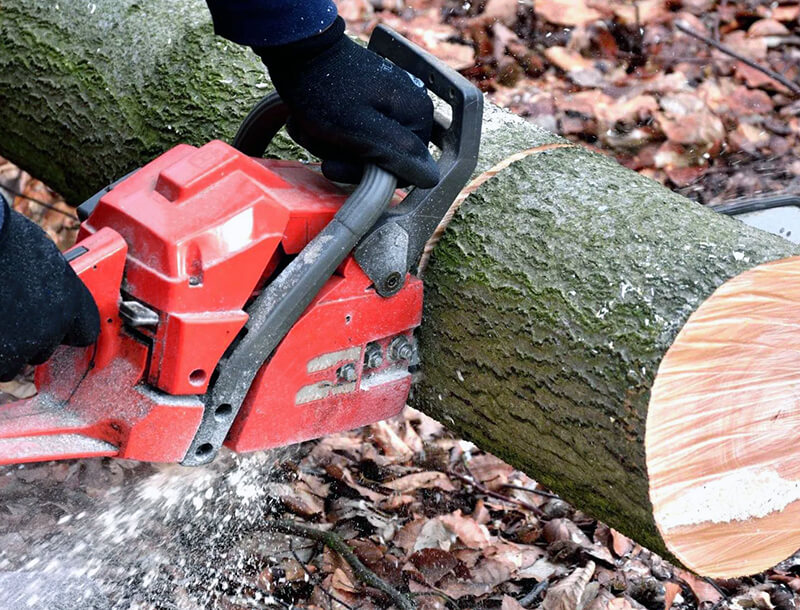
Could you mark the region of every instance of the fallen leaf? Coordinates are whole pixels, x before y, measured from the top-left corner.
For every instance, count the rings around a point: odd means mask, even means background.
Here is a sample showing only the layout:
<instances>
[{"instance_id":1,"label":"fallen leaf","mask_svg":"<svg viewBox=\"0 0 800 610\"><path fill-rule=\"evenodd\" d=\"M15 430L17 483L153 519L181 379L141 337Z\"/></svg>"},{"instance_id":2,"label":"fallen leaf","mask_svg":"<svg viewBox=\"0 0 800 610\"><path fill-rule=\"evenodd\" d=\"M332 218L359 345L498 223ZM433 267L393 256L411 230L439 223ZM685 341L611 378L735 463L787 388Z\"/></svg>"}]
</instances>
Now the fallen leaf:
<instances>
[{"instance_id":1,"label":"fallen leaf","mask_svg":"<svg viewBox=\"0 0 800 610\"><path fill-rule=\"evenodd\" d=\"M434 586L447 574L453 571L460 562L454 555L449 552L439 548L425 548L412 554L408 559L420 573L427 584Z\"/></svg>"},{"instance_id":2,"label":"fallen leaf","mask_svg":"<svg viewBox=\"0 0 800 610\"><path fill-rule=\"evenodd\" d=\"M453 513L439 517L440 521L452 532L458 537L464 545L470 548L484 548L491 543L492 539L486 526L479 523L474 518L463 516L460 509Z\"/></svg>"},{"instance_id":3,"label":"fallen leaf","mask_svg":"<svg viewBox=\"0 0 800 610\"><path fill-rule=\"evenodd\" d=\"M544 55L548 60L563 71L568 72L583 70L595 70L593 61L584 57L577 51L560 46L554 46L545 50Z\"/></svg>"},{"instance_id":4,"label":"fallen leaf","mask_svg":"<svg viewBox=\"0 0 800 610\"><path fill-rule=\"evenodd\" d=\"M582 610L588 601L585 597L587 587L595 569L595 564L591 561L583 568L578 568L566 578L549 588L542 604L543 610Z\"/></svg>"},{"instance_id":5,"label":"fallen leaf","mask_svg":"<svg viewBox=\"0 0 800 610\"><path fill-rule=\"evenodd\" d=\"M426 548L438 548L446 551L449 550L458 537L443 523L440 518L429 520L423 524L418 536L413 546L413 551L419 551Z\"/></svg>"},{"instance_id":6,"label":"fallen leaf","mask_svg":"<svg viewBox=\"0 0 800 610\"><path fill-rule=\"evenodd\" d=\"M404 442L387 421L380 421L370 426L370 433L376 443L380 448L386 457L398 462L404 462L410 460L414 453L408 445Z\"/></svg>"},{"instance_id":7,"label":"fallen leaf","mask_svg":"<svg viewBox=\"0 0 800 610\"><path fill-rule=\"evenodd\" d=\"M691 589L697 598L699 603L707 602L716 603L722 597L715 587L703 580L684 570L676 568L675 575L686 583Z\"/></svg>"},{"instance_id":8,"label":"fallen leaf","mask_svg":"<svg viewBox=\"0 0 800 610\"><path fill-rule=\"evenodd\" d=\"M514 24L517 18L517 12L521 6L518 0L487 0L482 17L488 20L500 22L510 26Z\"/></svg>"},{"instance_id":9,"label":"fallen leaf","mask_svg":"<svg viewBox=\"0 0 800 610\"><path fill-rule=\"evenodd\" d=\"M631 540L611 527L610 531L612 539L612 548L615 554L619 557L624 557L633 549L634 544Z\"/></svg>"},{"instance_id":10,"label":"fallen leaf","mask_svg":"<svg viewBox=\"0 0 800 610\"><path fill-rule=\"evenodd\" d=\"M20 379L15 379L7 382L0 382L0 393L4 393L16 399L25 399L34 396L37 392L35 385L32 382Z\"/></svg>"},{"instance_id":11,"label":"fallen leaf","mask_svg":"<svg viewBox=\"0 0 800 610\"><path fill-rule=\"evenodd\" d=\"M510 475L514 472L514 468L493 455L488 453L483 453L472 458L467 464L467 468L472 476L490 490L496 491L502 489L505 484L509 482Z\"/></svg>"},{"instance_id":12,"label":"fallen leaf","mask_svg":"<svg viewBox=\"0 0 800 610\"><path fill-rule=\"evenodd\" d=\"M790 35L790 30L778 20L768 18L766 19L761 19L755 22L747 29L747 37L778 36L786 36Z\"/></svg>"},{"instance_id":13,"label":"fallen leaf","mask_svg":"<svg viewBox=\"0 0 800 610\"><path fill-rule=\"evenodd\" d=\"M534 9L537 14L546 20L554 24L568 26L574 26L586 24L600 19L602 15L600 12L589 6L588 0L537 0L534 5Z\"/></svg>"},{"instance_id":14,"label":"fallen leaf","mask_svg":"<svg viewBox=\"0 0 800 610\"><path fill-rule=\"evenodd\" d=\"M678 594L681 593L681 588L679 584L675 582L669 582L664 583L665 591L665 607L667 610L672 607L673 602Z\"/></svg>"},{"instance_id":15,"label":"fallen leaf","mask_svg":"<svg viewBox=\"0 0 800 610\"><path fill-rule=\"evenodd\" d=\"M518 601L508 595L504 595L502 599L501 606L501 610L526 610Z\"/></svg>"},{"instance_id":16,"label":"fallen leaf","mask_svg":"<svg viewBox=\"0 0 800 610\"><path fill-rule=\"evenodd\" d=\"M445 491L455 491L455 487L448 477L444 473L436 471L424 471L426 472L415 473L398 478L383 484L383 486L394 491L401 492L408 492L424 488L436 488Z\"/></svg>"}]
</instances>

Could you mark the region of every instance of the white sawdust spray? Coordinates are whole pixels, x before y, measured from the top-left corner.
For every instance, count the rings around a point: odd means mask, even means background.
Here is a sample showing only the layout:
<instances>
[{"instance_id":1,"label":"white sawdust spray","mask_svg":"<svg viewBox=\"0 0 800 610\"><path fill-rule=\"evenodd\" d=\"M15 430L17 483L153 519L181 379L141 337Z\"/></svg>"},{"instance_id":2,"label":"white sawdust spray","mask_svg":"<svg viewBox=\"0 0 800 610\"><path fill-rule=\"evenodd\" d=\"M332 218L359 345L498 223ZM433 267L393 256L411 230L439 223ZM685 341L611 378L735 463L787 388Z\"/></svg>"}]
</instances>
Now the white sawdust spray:
<instances>
[{"instance_id":1,"label":"white sawdust spray","mask_svg":"<svg viewBox=\"0 0 800 610\"><path fill-rule=\"evenodd\" d=\"M258 574L258 556L270 553L263 534L263 519L269 503L269 481L275 465L290 458L292 449L237 456L224 451L213 464L192 469L175 465L126 464L123 480L114 485L88 486L91 497L87 506L87 485L81 484L73 493L83 498L72 502L62 483L52 481L46 470L24 485L0 485L0 506L12 511L16 505L31 513L31 527L22 522L0 540L0 588L4 585L3 577L24 574L30 583L21 599L28 607L57 607L41 603L48 593L48 587L63 586L64 582L96 586L108 601L94 606L62 594L58 608L216 608L221 597L235 596ZM58 510L51 524L35 524L36 512L54 505ZM3 467L0 478L19 475L18 467ZM63 464L44 464L22 467L43 469L63 468ZM2 544L10 536L20 544ZM104 467L114 467L109 460ZM268 597L259 601L269 604Z\"/></svg>"}]
</instances>

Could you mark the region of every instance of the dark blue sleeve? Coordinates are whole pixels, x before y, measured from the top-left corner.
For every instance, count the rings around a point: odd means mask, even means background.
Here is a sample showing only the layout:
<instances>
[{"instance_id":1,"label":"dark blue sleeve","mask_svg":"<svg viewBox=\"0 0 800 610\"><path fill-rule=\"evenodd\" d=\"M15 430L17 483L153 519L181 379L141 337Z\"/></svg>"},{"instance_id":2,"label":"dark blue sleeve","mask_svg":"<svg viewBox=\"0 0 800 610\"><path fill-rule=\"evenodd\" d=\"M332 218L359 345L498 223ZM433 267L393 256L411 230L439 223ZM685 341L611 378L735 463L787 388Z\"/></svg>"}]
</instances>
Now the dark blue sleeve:
<instances>
[{"instance_id":1,"label":"dark blue sleeve","mask_svg":"<svg viewBox=\"0 0 800 610\"><path fill-rule=\"evenodd\" d=\"M211 13L216 34L236 43L249 46L275 46L297 41L316 35L328 28L337 17L337 10L333 0L206 0Z\"/></svg>"}]
</instances>

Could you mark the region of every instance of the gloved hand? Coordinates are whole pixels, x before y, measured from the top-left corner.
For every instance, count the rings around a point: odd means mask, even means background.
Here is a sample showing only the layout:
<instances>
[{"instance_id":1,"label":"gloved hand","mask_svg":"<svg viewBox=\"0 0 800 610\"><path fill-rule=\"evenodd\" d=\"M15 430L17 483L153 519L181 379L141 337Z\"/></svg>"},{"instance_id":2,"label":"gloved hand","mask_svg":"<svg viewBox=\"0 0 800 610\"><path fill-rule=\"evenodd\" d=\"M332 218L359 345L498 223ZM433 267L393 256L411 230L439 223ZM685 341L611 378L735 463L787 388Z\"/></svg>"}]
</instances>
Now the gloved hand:
<instances>
[{"instance_id":1,"label":"gloved hand","mask_svg":"<svg viewBox=\"0 0 800 610\"><path fill-rule=\"evenodd\" d=\"M27 363L39 364L48 359L59 344L86 346L95 342L99 332L99 314L91 294L72 269L55 245L39 227L19 213L11 210L4 198L0 195L0 286L0 381L10 381Z\"/></svg>"},{"instance_id":2,"label":"gloved hand","mask_svg":"<svg viewBox=\"0 0 800 610\"><path fill-rule=\"evenodd\" d=\"M365 162L371 162L391 172L403 183L428 188L435 186L439 178L438 168L427 149L433 122L433 105L422 82L373 52L356 44L344 34L344 20L338 18L327 30L313 37L276 47L253 47L267 67L276 89L291 111L286 130L293 139L323 160L322 171L331 181L358 182Z\"/></svg>"}]
</instances>

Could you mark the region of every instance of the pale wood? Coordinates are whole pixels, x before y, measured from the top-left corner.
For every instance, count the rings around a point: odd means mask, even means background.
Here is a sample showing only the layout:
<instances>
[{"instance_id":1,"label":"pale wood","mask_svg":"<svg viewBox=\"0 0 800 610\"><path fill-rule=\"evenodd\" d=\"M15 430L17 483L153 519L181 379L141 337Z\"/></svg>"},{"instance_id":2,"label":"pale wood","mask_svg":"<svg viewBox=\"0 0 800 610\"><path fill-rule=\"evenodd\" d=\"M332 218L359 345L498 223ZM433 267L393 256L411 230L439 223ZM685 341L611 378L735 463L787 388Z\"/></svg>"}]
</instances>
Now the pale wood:
<instances>
[{"instance_id":1,"label":"pale wood","mask_svg":"<svg viewBox=\"0 0 800 610\"><path fill-rule=\"evenodd\" d=\"M752 574L770 567L800 548L800 319L800 256L754 267L722 285L689 318L660 364L649 404L645 442L650 491L655 521L669 549L684 565L700 573L713 576Z\"/></svg>"}]
</instances>

